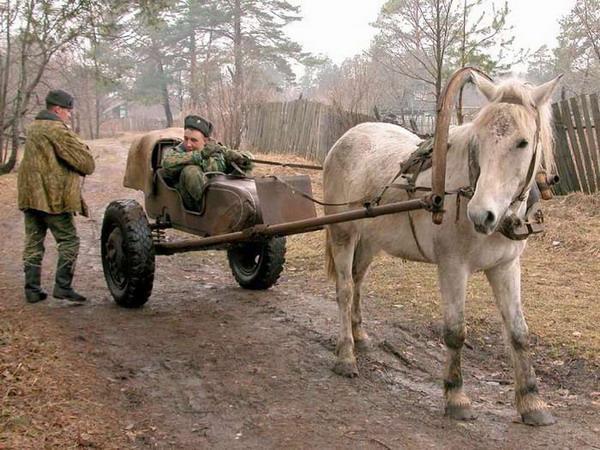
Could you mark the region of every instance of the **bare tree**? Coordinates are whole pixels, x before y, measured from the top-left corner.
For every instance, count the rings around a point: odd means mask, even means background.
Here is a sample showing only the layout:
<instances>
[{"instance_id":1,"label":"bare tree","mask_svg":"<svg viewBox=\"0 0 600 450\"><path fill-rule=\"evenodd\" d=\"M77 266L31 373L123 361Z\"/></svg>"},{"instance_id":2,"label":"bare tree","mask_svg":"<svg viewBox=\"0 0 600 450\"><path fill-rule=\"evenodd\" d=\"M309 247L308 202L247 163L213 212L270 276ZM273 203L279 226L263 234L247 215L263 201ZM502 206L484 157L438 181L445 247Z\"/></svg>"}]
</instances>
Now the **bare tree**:
<instances>
[{"instance_id":1,"label":"bare tree","mask_svg":"<svg viewBox=\"0 0 600 450\"><path fill-rule=\"evenodd\" d=\"M223 135L226 143L235 147L239 147L245 124L246 108L252 97L249 81L249 74L261 65L266 76L269 70L281 73L292 79L293 73L288 62L289 58L302 58L301 47L286 36L284 26L298 19L298 7L285 0L274 2L266 0L216 0L203 10L208 14L196 29L208 36L205 48L205 68L216 63L226 70L213 74L212 82L221 96L219 100L219 115L224 126ZM208 76L204 80L204 96L210 98ZM229 80L223 79L224 75L228 76Z\"/></svg>"},{"instance_id":2,"label":"bare tree","mask_svg":"<svg viewBox=\"0 0 600 450\"><path fill-rule=\"evenodd\" d=\"M487 9L490 0L391 0L383 7L375 25L379 30L370 53L378 63L399 75L422 83L429 86L433 95L433 100L437 103L441 94L443 79L456 68L470 64L483 65L492 70L498 68L498 61L503 55L496 55L493 59L487 52L493 48L509 45L512 39L503 37L510 29L505 22L508 9L506 4L499 10L492 9L491 14Z\"/></svg>"},{"instance_id":3,"label":"bare tree","mask_svg":"<svg viewBox=\"0 0 600 450\"><path fill-rule=\"evenodd\" d=\"M492 3L491 15L483 6L486 0L463 0L460 45L458 50L457 63L458 67L465 67L469 65L478 66L489 72L508 69L508 65L502 65L503 56L502 51L514 42L514 35L509 34L512 30L513 26L508 26L506 20L509 10L507 2L497 11ZM458 125L464 122L463 108L463 99L464 85L458 94L456 112ZM498 49L500 53L494 58L485 52L491 47Z\"/></svg>"},{"instance_id":4,"label":"bare tree","mask_svg":"<svg viewBox=\"0 0 600 450\"><path fill-rule=\"evenodd\" d=\"M2 136L6 130L10 129L12 147L8 161L0 166L0 174L7 173L13 169L16 163L22 119L29 109L31 100L51 59L68 44L81 35L85 22L84 17L88 3L84 1L55 3L49 0L28 0L22 3L16 1L12 7L7 1L6 15L15 19L7 21L6 30L7 41L5 46L11 49L7 54L5 61L10 63L12 49L17 51L12 60L16 60L15 73L9 73L9 66L2 67L5 75L2 89L11 84L14 88L15 95L9 100L5 94L0 104L4 108L0 114L3 118L0 132ZM16 39L12 36L16 30ZM18 30L13 29L19 24ZM12 45L16 42L16 48Z\"/></svg>"},{"instance_id":5,"label":"bare tree","mask_svg":"<svg viewBox=\"0 0 600 450\"><path fill-rule=\"evenodd\" d=\"M436 103L441 94L444 71L444 64L449 48L459 42L460 30L456 26L461 20L456 8L456 0L392 0L385 5L375 25L379 29L379 33L376 37L375 46L380 50L377 54L381 55L379 62L395 72L409 78L431 85Z\"/></svg>"},{"instance_id":6,"label":"bare tree","mask_svg":"<svg viewBox=\"0 0 600 450\"><path fill-rule=\"evenodd\" d=\"M2 31L4 35L4 55L0 55L0 157L0 162L5 163L5 123L7 104L7 96L10 77L12 42L11 30L17 17L17 9L18 3L12 6L9 0L7 1L0 10L1 20L0 22L3 27Z\"/></svg>"},{"instance_id":7,"label":"bare tree","mask_svg":"<svg viewBox=\"0 0 600 450\"><path fill-rule=\"evenodd\" d=\"M364 55L360 55L347 60L336 70L336 76L329 85L327 94L329 103L336 107L339 111L349 112L353 114L367 114L372 111L377 102L377 84L376 80L377 74L374 66L368 56Z\"/></svg>"},{"instance_id":8,"label":"bare tree","mask_svg":"<svg viewBox=\"0 0 600 450\"><path fill-rule=\"evenodd\" d=\"M563 86L574 94L580 94L598 92L600 83L600 0L577 0L571 12L560 20L561 30L558 40L558 47L555 51L557 69L567 75Z\"/></svg>"},{"instance_id":9,"label":"bare tree","mask_svg":"<svg viewBox=\"0 0 600 450\"><path fill-rule=\"evenodd\" d=\"M576 4L572 11L573 19L581 25L580 33L585 36L586 42L586 46L595 57L596 62L600 64L600 2L597 0L579 0Z\"/></svg>"}]
</instances>

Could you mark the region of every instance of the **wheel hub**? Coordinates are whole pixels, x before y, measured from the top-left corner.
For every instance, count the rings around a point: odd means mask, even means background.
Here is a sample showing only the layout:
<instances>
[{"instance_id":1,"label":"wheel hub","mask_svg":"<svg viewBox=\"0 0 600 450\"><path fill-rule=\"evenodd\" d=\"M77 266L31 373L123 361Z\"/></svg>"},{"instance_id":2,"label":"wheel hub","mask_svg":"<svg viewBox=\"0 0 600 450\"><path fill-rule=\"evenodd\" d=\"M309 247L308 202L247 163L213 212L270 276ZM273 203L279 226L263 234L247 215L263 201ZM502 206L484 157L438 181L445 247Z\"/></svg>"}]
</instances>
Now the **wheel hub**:
<instances>
[{"instance_id":1,"label":"wheel hub","mask_svg":"<svg viewBox=\"0 0 600 450\"><path fill-rule=\"evenodd\" d=\"M260 262L261 257L262 253L262 248L258 245L254 246L250 246L246 247L244 252L239 252L241 253L238 257L239 268L245 275L249 276L253 274L257 269Z\"/></svg>"},{"instance_id":2,"label":"wheel hub","mask_svg":"<svg viewBox=\"0 0 600 450\"><path fill-rule=\"evenodd\" d=\"M109 274L116 286L120 289L124 288L126 284L126 258L123 249L123 237L120 228L117 227L112 230L107 240L106 247L106 257L108 264Z\"/></svg>"}]
</instances>

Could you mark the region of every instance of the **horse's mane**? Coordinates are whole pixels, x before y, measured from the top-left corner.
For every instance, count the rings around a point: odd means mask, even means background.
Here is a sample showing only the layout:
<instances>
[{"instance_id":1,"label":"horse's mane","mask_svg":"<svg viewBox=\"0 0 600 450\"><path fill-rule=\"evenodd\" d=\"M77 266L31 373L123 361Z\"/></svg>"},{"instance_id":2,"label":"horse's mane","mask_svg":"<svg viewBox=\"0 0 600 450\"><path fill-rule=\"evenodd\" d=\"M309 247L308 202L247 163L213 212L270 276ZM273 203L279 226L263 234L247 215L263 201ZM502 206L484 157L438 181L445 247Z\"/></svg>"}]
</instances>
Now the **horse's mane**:
<instances>
[{"instance_id":1,"label":"horse's mane","mask_svg":"<svg viewBox=\"0 0 600 450\"><path fill-rule=\"evenodd\" d=\"M518 108L512 108L511 114L518 123L531 123L532 117L535 121L536 114L539 114L539 148L541 148L541 166L551 173L556 169L554 153L554 140L551 108L550 102L546 102L537 108L537 113L533 100L532 93L534 87L517 79L508 79L497 85L497 92L495 96L489 104L482 108L474 120L473 123L483 123L487 121L492 113L491 106L503 103L513 104L525 106Z\"/></svg>"}]
</instances>

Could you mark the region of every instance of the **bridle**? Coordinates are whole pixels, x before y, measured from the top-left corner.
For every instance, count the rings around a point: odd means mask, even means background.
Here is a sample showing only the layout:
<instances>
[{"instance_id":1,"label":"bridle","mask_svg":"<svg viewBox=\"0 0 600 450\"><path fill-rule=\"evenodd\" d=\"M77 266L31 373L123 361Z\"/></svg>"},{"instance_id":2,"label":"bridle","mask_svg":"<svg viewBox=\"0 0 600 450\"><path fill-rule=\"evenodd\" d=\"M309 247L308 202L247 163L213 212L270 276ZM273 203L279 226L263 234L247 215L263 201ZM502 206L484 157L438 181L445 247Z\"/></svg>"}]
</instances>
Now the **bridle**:
<instances>
[{"instance_id":1,"label":"bridle","mask_svg":"<svg viewBox=\"0 0 600 450\"><path fill-rule=\"evenodd\" d=\"M526 210L523 218L518 217L517 213L522 203L526 200L535 181L539 155L539 142L541 123L539 109L532 103L530 106L535 113L536 128L532 144L533 150L524 183L518 194L513 198L505 215L496 230L511 240L525 240L530 234L542 231L543 215L536 203ZM370 203L377 206L388 189L393 188L405 190L410 199L416 191L433 191L430 187L416 185L416 181L421 172L431 168L433 146L421 145L401 166L399 171ZM477 154L478 150L477 146L472 140L468 147L468 159L469 185L445 192L446 195L456 195L456 222L460 219L461 197L472 198L474 194L480 174L480 167ZM409 211L408 216L411 229L418 251L427 261L427 258L417 237L414 221L411 213ZM526 107L521 98L506 95L494 102L514 104L519 106ZM403 177L405 183L397 183L396 181L399 177Z\"/></svg>"},{"instance_id":2,"label":"bridle","mask_svg":"<svg viewBox=\"0 0 600 450\"><path fill-rule=\"evenodd\" d=\"M533 185L536 174L536 167L538 162L540 127L540 114L538 108L532 104L530 106L535 112L536 128L532 144L533 150L524 184L519 193L511 202L508 209L511 210L512 214L516 215L514 206L525 201ZM462 188L467 192L471 192L474 194L480 173L479 163L477 159L477 146L470 142L468 150L469 182L470 186L467 188ZM511 96L501 97L497 104L506 103L526 107L523 103L521 99Z\"/></svg>"},{"instance_id":3,"label":"bridle","mask_svg":"<svg viewBox=\"0 0 600 450\"><path fill-rule=\"evenodd\" d=\"M374 205L379 204L386 191L391 188L397 188L405 190L410 194L419 191L431 191L431 188L424 186L417 186L416 181L421 172L431 168L431 152L432 148L425 145L425 151L419 149L402 164L399 170L389 183L384 186L380 192L370 203ZM456 195L470 198L474 195L476 187L480 174L480 168L477 154L478 150L477 146L472 140L468 147L468 157L469 185L461 187L457 189L445 192L446 195ZM535 170L537 165L538 155L538 149L540 130L540 117L538 109L533 105L530 106L536 111L536 129L533 141L533 150L525 181L518 195L511 201L510 206L512 206L519 202L523 202L527 197L535 178ZM497 103L509 103L524 106L521 101L506 101L502 99ZM406 183L395 183L399 177L403 177Z\"/></svg>"}]
</instances>

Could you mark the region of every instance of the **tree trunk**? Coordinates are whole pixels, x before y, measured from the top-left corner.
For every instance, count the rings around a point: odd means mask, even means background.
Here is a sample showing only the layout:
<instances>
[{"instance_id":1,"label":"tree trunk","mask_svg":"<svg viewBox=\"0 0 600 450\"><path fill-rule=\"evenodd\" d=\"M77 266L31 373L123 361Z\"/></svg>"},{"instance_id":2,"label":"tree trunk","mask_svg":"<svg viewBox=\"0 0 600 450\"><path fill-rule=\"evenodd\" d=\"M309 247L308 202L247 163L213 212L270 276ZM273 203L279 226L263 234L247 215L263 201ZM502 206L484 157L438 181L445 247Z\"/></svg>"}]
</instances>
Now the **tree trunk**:
<instances>
[{"instance_id":1,"label":"tree trunk","mask_svg":"<svg viewBox=\"0 0 600 450\"><path fill-rule=\"evenodd\" d=\"M168 88L164 71L164 67L161 59L159 57L157 66L161 85L161 92L162 102L165 114L166 120L166 127L173 127L173 117L172 112L170 107L169 98Z\"/></svg>"},{"instance_id":2,"label":"tree trunk","mask_svg":"<svg viewBox=\"0 0 600 450\"><path fill-rule=\"evenodd\" d=\"M79 110L76 110L74 114L72 116L72 127L75 133L79 135L81 134L81 116Z\"/></svg>"},{"instance_id":3,"label":"tree trunk","mask_svg":"<svg viewBox=\"0 0 600 450\"><path fill-rule=\"evenodd\" d=\"M443 65L442 42L442 35L441 8L440 1L438 0L435 3L436 12L435 25L435 52L436 68L435 91L435 95L436 107L439 107L442 88L442 75Z\"/></svg>"},{"instance_id":4,"label":"tree trunk","mask_svg":"<svg viewBox=\"0 0 600 450\"><path fill-rule=\"evenodd\" d=\"M194 30L191 30L189 38L190 64L190 106L193 111L197 110L200 103L199 98L198 88L197 65L197 51L196 38Z\"/></svg>"},{"instance_id":5,"label":"tree trunk","mask_svg":"<svg viewBox=\"0 0 600 450\"><path fill-rule=\"evenodd\" d=\"M6 162L6 158L8 154L8 143L4 138L2 144L3 146L4 147L0 148L0 165L5 163Z\"/></svg>"},{"instance_id":6,"label":"tree trunk","mask_svg":"<svg viewBox=\"0 0 600 450\"><path fill-rule=\"evenodd\" d=\"M464 0L463 7L463 20L461 50L461 68L464 68L466 65L466 34L467 12L467 2L468 1ZM457 124L462 125L464 121L463 106L463 96L464 86L461 86L459 91L456 110Z\"/></svg>"},{"instance_id":7,"label":"tree trunk","mask_svg":"<svg viewBox=\"0 0 600 450\"><path fill-rule=\"evenodd\" d=\"M8 85L10 73L9 69L11 61L10 54L11 56L11 37L10 33L11 29L10 14L11 14L10 3L11 2L7 1L5 15L6 13L6 45L4 61L0 63L0 151L2 155L2 159L0 163L4 163L4 159L5 135L4 137L6 110L7 106L6 102Z\"/></svg>"},{"instance_id":8,"label":"tree trunk","mask_svg":"<svg viewBox=\"0 0 600 450\"><path fill-rule=\"evenodd\" d=\"M0 167L0 175L9 173L15 167L17 158L19 133L21 118L24 113L23 102L23 94L27 85L26 70L26 60L29 47L27 39L22 39L20 51L20 67L19 80L16 97L14 102L13 117L11 121L11 130L12 144L10 156L7 162ZM31 1L24 33L25 37L29 34L31 26L33 7Z\"/></svg>"},{"instance_id":9,"label":"tree trunk","mask_svg":"<svg viewBox=\"0 0 600 450\"><path fill-rule=\"evenodd\" d=\"M4 154L3 152L5 139L4 138L4 127L6 104L6 96L7 92L5 80L8 76L8 62L9 58L8 56L9 52L7 52L7 58L6 56L7 64L3 65L0 61L0 128L0 163L4 163Z\"/></svg>"},{"instance_id":10,"label":"tree trunk","mask_svg":"<svg viewBox=\"0 0 600 450\"><path fill-rule=\"evenodd\" d=\"M180 111L184 111L184 106L185 89L182 70L178 70L176 88L177 86L177 100L178 106Z\"/></svg>"},{"instance_id":11,"label":"tree trunk","mask_svg":"<svg viewBox=\"0 0 600 450\"><path fill-rule=\"evenodd\" d=\"M19 145L19 140L20 120L16 119L13 125L11 135L11 141L12 143L10 155L8 161L0 166L0 175L8 174L13 170L16 164Z\"/></svg>"},{"instance_id":12,"label":"tree trunk","mask_svg":"<svg viewBox=\"0 0 600 450\"><path fill-rule=\"evenodd\" d=\"M464 84L460 89L458 95L457 103L456 108L457 124L461 126L464 122L463 105L463 98Z\"/></svg>"},{"instance_id":13,"label":"tree trunk","mask_svg":"<svg viewBox=\"0 0 600 450\"><path fill-rule=\"evenodd\" d=\"M212 59L212 55L211 53L212 49L213 35L212 30L209 34L204 64L203 77L203 100L206 110L208 120L214 120L213 114L212 102L212 98L210 90L209 70Z\"/></svg>"},{"instance_id":14,"label":"tree trunk","mask_svg":"<svg viewBox=\"0 0 600 450\"><path fill-rule=\"evenodd\" d=\"M91 118L91 113L89 118L91 139L95 139L99 137L100 127L100 117L101 113L100 108L100 93L99 84L101 80L101 71L98 62L98 42L96 33L97 25L94 20L92 20L91 27L92 32L91 36L92 50L92 57L94 70L93 74L94 98L94 119Z\"/></svg>"},{"instance_id":15,"label":"tree trunk","mask_svg":"<svg viewBox=\"0 0 600 450\"><path fill-rule=\"evenodd\" d=\"M243 91L244 78L243 55L242 41L241 20L241 9L240 0L234 0L234 66L235 68L233 76L233 113L231 126L232 128L232 141L230 144L235 148L239 148L241 140L242 124L242 113Z\"/></svg>"},{"instance_id":16,"label":"tree trunk","mask_svg":"<svg viewBox=\"0 0 600 450\"><path fill-rule=\"evenodd\" d=\"M101 108L100 95L96 86L95 93L95 101L94 105L95 115L95 127L94 131L92 135L92 139L96 139L100 137L101 114Z\"/></svg>"},{"instance_id":17,"label":"tree trunk","mask_svg":"<svg viewBox=\"0 0 600 450\"><path fill-rule=\"evenodd\" d=\"M87 111L88 123L88 130L90 138L90 139L94 139L99 137L99 135L95 133L95 129L94 120L91 111L90 112L89 102L88 102L86 107ZM96 112L97 110L97 102L96 104Z\"/></svg>"}]
</instances>

